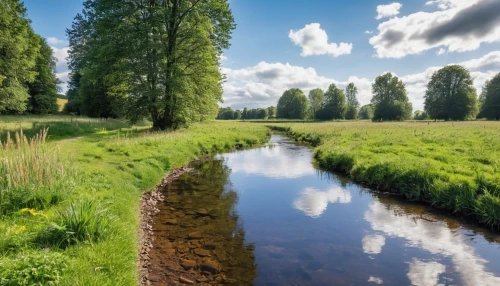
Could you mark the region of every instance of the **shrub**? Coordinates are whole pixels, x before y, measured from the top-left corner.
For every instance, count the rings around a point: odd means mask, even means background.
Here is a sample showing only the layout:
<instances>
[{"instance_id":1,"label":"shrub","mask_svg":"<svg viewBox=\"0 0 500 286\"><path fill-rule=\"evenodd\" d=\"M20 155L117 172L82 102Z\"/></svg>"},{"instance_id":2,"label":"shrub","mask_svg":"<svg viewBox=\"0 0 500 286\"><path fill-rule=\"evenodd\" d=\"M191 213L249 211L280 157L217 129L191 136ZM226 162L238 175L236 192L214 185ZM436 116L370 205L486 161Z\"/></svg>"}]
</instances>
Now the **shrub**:
<instances>
[{"instance_id":1,"label":"shrub","mask_svg":"<svg viewBox=\"0 0 500 286\"><path fill-rule=\"evenodd\" d=\"M79 203L71 203L69 207L63 212L57 212L57 217L55 221L49 224L47 228L43 230L39 238L39 242L63 248L80 242L96 242L105 238L109 230L111 219L108 214L107 209L103 208L100 204L93 201L86 201Z\"/></svg>"},{"instance_id":2,"label":"shrub","mask_svg":"<svg viewBox=\"0 0 500 286\"><path fill-rule=\"evenodd\" d=\"M0 285L12 286L16 285L52 285L59 284L60 277L67 267L67 261L66 257L59 253L55 252L51 253L36 252L25 255L22 255L15 259L0 261Z\"/></svg>"}]
</instances>

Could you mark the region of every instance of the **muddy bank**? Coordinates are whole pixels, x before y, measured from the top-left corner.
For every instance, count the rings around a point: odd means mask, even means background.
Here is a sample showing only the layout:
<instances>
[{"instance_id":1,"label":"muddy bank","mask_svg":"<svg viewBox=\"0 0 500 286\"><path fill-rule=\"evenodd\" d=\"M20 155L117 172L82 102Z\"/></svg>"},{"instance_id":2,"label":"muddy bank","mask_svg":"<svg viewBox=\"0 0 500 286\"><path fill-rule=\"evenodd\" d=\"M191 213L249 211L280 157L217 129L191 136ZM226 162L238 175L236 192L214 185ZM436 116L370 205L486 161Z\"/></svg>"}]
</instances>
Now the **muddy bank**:
<instances>
[{"instance_id":1,"label":"muddy bank","mask_svg":"<svg viewBox=\"0 0 500 286\"><path fill-rule=\"evenodd\" d=\"M192 170L191 168L185 167L173 169L153 190L143 193L141 200L140 212L141 218L139 232L140 243L139 244L139 253L140 285L150 285L151 283L149 276L152 270L151 265L151 259L149 255L150 251L153 247L154 238L153 237L153 227L154 217L160 212L156 205L160 202L164 201L165 198L161 191L165 186L183 174Z\"/></svg>"}]
</instances>

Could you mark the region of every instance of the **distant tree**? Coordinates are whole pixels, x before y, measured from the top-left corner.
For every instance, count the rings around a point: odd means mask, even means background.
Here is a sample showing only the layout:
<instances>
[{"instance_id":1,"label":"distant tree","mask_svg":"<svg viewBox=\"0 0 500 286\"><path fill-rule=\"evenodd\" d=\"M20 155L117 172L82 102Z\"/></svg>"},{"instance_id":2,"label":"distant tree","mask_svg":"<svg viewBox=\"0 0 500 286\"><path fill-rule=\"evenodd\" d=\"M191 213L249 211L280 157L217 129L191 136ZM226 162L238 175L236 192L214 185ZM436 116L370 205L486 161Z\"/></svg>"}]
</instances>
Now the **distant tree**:
<instances>
[{"instance_id":1,"label":"distant tree","mask_svg":"<svg viewBox=\"0 0 500 286\"><path fill-rule=\"evenodd\" d=\"M316 88L316 89L311 90L308 95L309 103L309 107L310 111L313 115L321 109L324 99L324 93L320 88Z\"/></svg>"},{"instance_id":2,"label":"distant tree","mask_svg":"<svg viewBox=\"0 0 500 286\"><path fill-rule=\"evenodd\" d=\"M344 92L340 89L337 88L335 84L331 84L328 88L324 95L324 101L321 109L317 112L315 118L325 120L340 119L344 119L346 111L347 106L346 105L346 100Z\"/></svg>"},{"instance_id":3,"label":"distant tree","mask_svg":"<svg viewBox=\"0 0 500 286\"><path fill-rule=\"evenodd\" d=\"M242 114L240 110L236 110L235 112L234 110L234 114L233 118L236 120L240 120L242 116Z\"/></svg>"},{"instance_id":4,"label":"distant tree","mask_svg":"<svg viewBox=\"0 0 500 286\"><path fill-rule=\"evenodd\" d=\"M28 111L35 114L39 114L56 113L58 110L57 100L58 94L57 85L59 81L56 76L56 60L53 56L53 51L44 38L37 36L36 37L39 42L40 49L36 61L35 69L37 74L33 82L27 84L30 97L28 103Z\"/></svg>"},{"instance_id":5,"label":"distant tree","mask_svg":"<svg viewBox=\"0 0 500 286\"><path fill-rule=\"evenodd\" d=\"M372 120L406 120L411 118L412 114L412 104L409 102L405 85L398 77L394 76L390 73L385 74L377 77L374 84L372 86L373 97L371 101L374 107L374 115Z\"/></svg>"},{"instance_id":6,"label":"distant tree","mask_svg":"<svg viewBox=\"0 0 500 286\"><path fill-rule=\"evenodd\" d=\"M370 104L362 106L358 114L358 118L361 119L367 120L368 119L372 119L374 114L374 110L372 105Z\"/></svg>"},{"instance_id":7,"label":"distant tree","mask_svg":"<svg viewBox=\"0 0 500 286\"><path fill-rule=\"evenodd\" d=\"M354 83L349 83L346 88L345 91L347 104L347 108L345 118L350 120L355 119L357 118L359 106L359 103L357 99L357 92L358 94L357 88Z\"/></svg>"},{"instance_id":8,"label":"distant tree","mask_svg":"<svg viewBox=\"0 0 500 286\"><path fill-rule=\"evenodd\" d=\"M37 74L36 68L35 68L40 45L39 37L34 33L30 26L30 21L27 17L27 11L22 1L16 0L2 0L0 3L0 114L11 113L23 113L26 109L26 105L29 95L26 84L34 81Z\"/></svg>"},{"instance_id":9,"label":"distant tree","mask_svg":"<svg viewBox=\"0 0 500 286\"><path fill-rule=\"evenodd\" d=\"M236 112L231 109L233 108L229 107L225 107L227 108L219 108L219 113L218 111L217 119L222 120L231 120L235 119L235 116Z\"/></svg>"},{"instance_id":10,"label":"distant tree","mask_svg":"<svg viewBox=\"0 0 500 286\"><path fill-rule=\"evenodd\" d=\"M241 118L244 119L248 119L248 110L246 107L243 109L242 116Z\"/></svg>"},{"instance_id":11,"label":"distant tree","mask_svg":"<svg viewBox=\"0 0 500 286\"><path fill-rule=\"evenodd\" d=\"M270 106L267 108L268 112L268 118L276 118L276 107L274 106Z\"/></svg>"},{"instance_id":12,"label":"distant tree","mask_svg":"<svg viewBox=\"0 0 500 286\"><path fill-rule=\"evenodd\" d=\"M431 80L428 84L425 96L425 110L432 119L457 120L470 120L476 118L478 111L478 106L476 90L473 86L473 80L468 70L461 66L457 65L452 65L443 68L433 73Z\"/></svg>"},{"instance_id":13,"label":"distant tree","mask_svg":"<svg viewBox=\"0 0 500 286\"><path fill-rule=\"evenodd\" d=\"M257 118L260 119L267 119L268 115L268 109L266 108L261 108L257 109Z\"/></svg>"},{"instance_id":14,"label":"distant tree","mask_svg":"<svg viewBox=\"0 0 500 286\"><path fill-rule=\"evenodd\" d=\"M257 117L257 109L251 109L249 112L249 119L256 119Z\"/></svg>"},{"instance_id":15,"label":"distant tree","mask_svg":"<svg viewBox=\"0 0 500 286\"><path fill-rule=\"evenodd\" d=\"M418 110L414 112L413 120L414 119L415 120L425 120L429 119L429 117L427 113L424 111Z\"/></svg>"},{"instance_id":16,"label":"distant tree","mask_svg":"<svg viewBox=\"0 0 500 286\"><path fill-rule=\"evenodd\" d=\"M307 113L308 107L308 101L305 95L300 89L296 88L292 88L284 92L278 101L277 108L277 118L300 119L304 119Z\"/></svg>"},{"instance_id":17,"label":"distant tree","mask_svg":"<svg viewBox=\"0 0 500 286\"><path fill-rule=\"evenodd\" d=\"M480 98L481 104L481 111L478 117L480 118L484 118L500 120L500 72L490 80L486 82L485 86L483 87L483 91Z\"/></svg>"}]
</instances>

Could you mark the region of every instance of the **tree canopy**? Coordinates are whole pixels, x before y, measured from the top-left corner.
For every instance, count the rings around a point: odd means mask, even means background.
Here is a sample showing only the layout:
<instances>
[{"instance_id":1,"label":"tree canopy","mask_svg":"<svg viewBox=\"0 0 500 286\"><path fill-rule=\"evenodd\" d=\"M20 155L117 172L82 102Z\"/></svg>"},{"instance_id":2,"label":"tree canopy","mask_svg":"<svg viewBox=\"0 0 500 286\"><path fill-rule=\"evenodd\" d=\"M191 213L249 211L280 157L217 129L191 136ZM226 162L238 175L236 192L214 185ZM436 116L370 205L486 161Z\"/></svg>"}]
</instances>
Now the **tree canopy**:
<instances>
[{"instance_id":1,"label":"tree canopy","mask_svg":"<svg viewBox=\"0 0 500 286\"><path fill-rule=\"evenodd\" d=\"M278 101L277 108L277 118L298 119L304 119L306 116L308 108L308 101L305 95L300 89L296 88L292 88L284 92Z\"/></svg>"},{"instance_id":2,"label":"tree canopy","mask_svg":"<svg viewBox=\"0 0 500 286\"><path fill-rule=\"evenodd\" d=\"M319 119L325 120L340 119L344 119L347 107L346 104L346 98L344 93L341 89L337 88L335 84L331 84L328 88L324 95L324 101L322 105L320 110L316 114L316 118Z\"/></svg>"},{"instance_id":3,"label":"tree canopy","mask_svg":"<svg viewBox=\"0 0 500 286\"><path fill-rule=\"evenodd\" d=\"M118 0L86 0L83 13L76 16L72 28L67 31L70 42L70 67L73 73L81 74L75 98L84 105L82 109L91 115L114 115L122 113L133 122L145 117L152 120L154 128L161 129L174 128L194 122L212 118L217 114L218 104L222 99L222 75L219 68L218 59L223 49L228 48L232 30L236 26L227 0L162 0L152 1L130 0L125 2ZM94 114L96 106L108 106Z\"/></svg>"},{"instance_id":4,"label":"tree canopy","mask_svg":"<svg viewBox=\"0 0 500 286\"><path fill-rule=\"evenodd\" d=\"M486 82L485 86L483 87L483 91L480 98L481 104L481 110L478 116L480 118L484 118L500 120L500 72L490 80Z\"/></svg>"},{"instance_id":5,"label":"tree canopy","mask_svg":"<svg viewBox=\"0 0 500 286\"><path fill-rule=\"evenodd\" d=\"M374 114L374 112L373 105L369 104L362 106L358 114L358 118L361 119L367 120L368 119L372 119Z\"/></svg>"},{"instance_id":6,"label":"tree canopy","mask_svg":"<svg viewBox=\"0 0 500 286\"><path fill-rule=\"evenodd\" d=\"M425 110L432 119L457 120L467 120L474 119L478 112L478 107L476 90L473 86L473 80L468 70L461 66L457 65L451 65L434 72L428 85L425 97Z\"/></svg>"},{"instance_id":7,"label":"tree canopy","mask_svg":"<svg viewBox=\"0 0 500 286\"><path fill-rule=\"evenodd\" d=\"M321 109L324 99L324 93L320 88L316 88L316 89L311 90L308 95L309 103L309 108L312 114L313 115Z\"/></svg>"},{"instance_id":8,"label":"tree canopy","mask_svg":"<svg viewBox=\"0 0 500 286\"><path fill-rule=\"evenodd\" d=\"M372 120L403 120L410 119L412 115L412 105L409 101L405 85L398 77L394 76L390 73L385 74L377 77L372 87L373 97L371 101L374 107L374 115Z\"/></svg>"},{"instance_id":9,"label":"tree canopy","mask_svg":"<svg viewBox=\"0 0 500 286\"><path fill-rule=\"evenodd\" d=\"M357 88L354 83L349 83L346 88L345 91L347 103L346 113L345 118L348 119L353 120L351 119L356 119L358 114L359 103L357 99L357 92L358 94Z\"/></svg>"}]
</instances>

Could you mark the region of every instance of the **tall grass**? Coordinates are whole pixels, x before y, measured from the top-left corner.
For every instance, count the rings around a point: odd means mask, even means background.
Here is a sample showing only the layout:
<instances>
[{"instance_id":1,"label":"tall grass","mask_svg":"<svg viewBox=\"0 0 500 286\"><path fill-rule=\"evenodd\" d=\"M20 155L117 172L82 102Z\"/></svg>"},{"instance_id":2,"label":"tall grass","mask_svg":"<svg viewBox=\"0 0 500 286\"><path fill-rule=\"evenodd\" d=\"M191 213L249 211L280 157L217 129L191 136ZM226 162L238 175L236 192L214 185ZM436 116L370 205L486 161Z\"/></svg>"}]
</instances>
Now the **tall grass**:
<instances>
[{"instance_id":1,"label":"tall grass","mask_svg":"<svg viewBox=\"0 0 500 286\"><path fill-rule=\"evenodd\" d=\"M49 129L43 129L29 140L22 130L11 135L8 131L5 142L0 142L0 214L7 214L13 211L23 208L45 208L48 204L53 204L60 200L63 193L67 193L70 180L68 176L69 168L66 167L58 157L58 153L56 148L50 148L46 146L46 140Z\"/></svg>"},{"instance_id":2,"label":"tall grass","mask_svg":"<svg viewBox=\"0 0 500 286\"><path fill-rule=\"evenodd\" d=\"M500 123L484 121L468 122L400 122L376 123L356 121L302 124L272 124L273 128L285 131L296 139L316 145L315 156L321 166L327 169L348 174L356 181L368 184L379 189L403 193L408 199L425 201L439 208L466 215L475 216L482 222L493 227L500 227L500 171Z\"/></svg>"}]
</instances>

